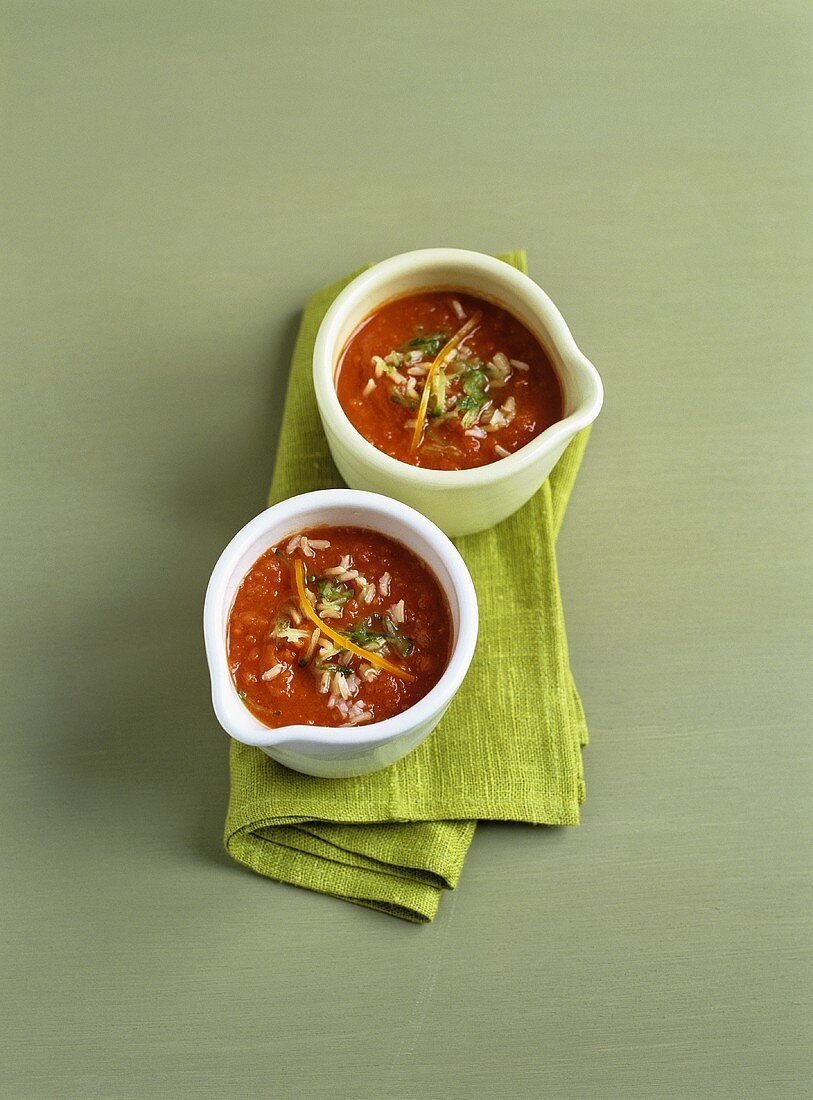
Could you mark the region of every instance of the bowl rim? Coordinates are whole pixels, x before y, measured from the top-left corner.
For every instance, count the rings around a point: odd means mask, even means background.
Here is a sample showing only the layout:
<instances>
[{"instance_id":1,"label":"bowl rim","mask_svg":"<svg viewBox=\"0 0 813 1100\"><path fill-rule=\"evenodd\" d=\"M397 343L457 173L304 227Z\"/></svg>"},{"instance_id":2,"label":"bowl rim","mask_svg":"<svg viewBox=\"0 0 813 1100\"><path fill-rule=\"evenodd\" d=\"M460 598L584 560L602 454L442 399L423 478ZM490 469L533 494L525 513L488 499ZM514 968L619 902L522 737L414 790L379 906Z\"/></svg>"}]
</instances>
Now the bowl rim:
<instances>
[{"instance_id":1,"label":"bowl rim","mask_svg":"<svg viewBox=\"0 0 813 1100\"><path fill-rule=\"evenodd\" d=\"M230 736L245 744L261 748L286 744L295 738L299 749L330 747L334 749L372 747L392 741L430 721L446 708L463 682L476 648L479 618L476 591L467 567L455 545L434 523L414 509L382 495L355 489L326 489L295 495L267 508L241 528L223 550L214 567L207 587L203 613L204 641L211 682L213 707L219 723ZM435 576L452 608L454 600L460 612L457 634L444 672L435 686L412 706L390 718L356 727L291 724L274 728L263 725L240 700L228 666L227 653L221 623L227 620L233 599L224 607L237 562L246 550L271 529L321 507L354 511L348 525L377 529L374 520L383 515L393 516L433 548L448 569L452 585L446 585L441 577ZM421 551L396 538L422 559Z\"/></svg>"},{"instance_id":2,"label":"bowl rim","mask_svg":"<svg viewBox=\"0 0 813 1100\"><path fill-rule=\"evenodd\" d=\"M597 370L578 347L559 309L531 277L504 261L476 251L453 248L429 248L402 253L376 263L357 275L335 298L318 328L313 354L313 380L318 408L326 428L337 434L360 461L382 474L433 492L490 485L522 471L597 419L603 403L603 385ZM395 296L386 294L386 287L394 277L423 271L427 274L426 288L437 286L430 273L451 263L461 269L461 283L456 289L465 290L465 272L475 272L493 283L493 299L501 305L500 288L509 289L519 296L539 319L558 355L581 381L586 396L566 415L507 457L482 466L458 470L439 470L413 466L380 451L352 425L339 401L334 380L336 359L341 350L339 336L347 315L367 295L375 301L366 311L367 315ZM563 390L567 384L557 371Z\"/></svg>"}]
</instances>

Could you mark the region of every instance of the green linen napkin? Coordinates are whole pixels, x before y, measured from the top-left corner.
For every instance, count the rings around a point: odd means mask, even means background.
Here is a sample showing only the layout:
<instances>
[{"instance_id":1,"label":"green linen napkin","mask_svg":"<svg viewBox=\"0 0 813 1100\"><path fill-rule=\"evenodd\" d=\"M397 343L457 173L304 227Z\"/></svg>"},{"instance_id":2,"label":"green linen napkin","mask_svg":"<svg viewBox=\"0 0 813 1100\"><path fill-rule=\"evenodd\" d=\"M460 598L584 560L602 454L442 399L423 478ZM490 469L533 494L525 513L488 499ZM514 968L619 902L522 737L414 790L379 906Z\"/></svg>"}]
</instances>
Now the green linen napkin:
<instances>
[{"instance_id":1,"label":"green linen napkin","mask_svg":"<svg viewBox=\"0 0 813 1100\"><path fill-rule=\"evenodd\" d=\"M225 833L226 848L237 861L270 878L315 890L416 922L432 920L443 889L456 886L478 818L575 826L584 796L581 748L588 738L582 708L570 673L554 545L587 439L585 431L571 443L542 489L518 513L489 531L456 540L476 585L480 614L479 644L466 681L438 727L419 747L388 769L370 775L334 780L306 776L287 769L257 749L232 741L230 753L231 786ZM303 492L343 484L331 460L319 420L311 380L311 357L317 329L333 299L358 272L312 296L304 312L293 359L269 503ZM525 272L524 251L500 257Z\"/></svg>"}]
</instances>

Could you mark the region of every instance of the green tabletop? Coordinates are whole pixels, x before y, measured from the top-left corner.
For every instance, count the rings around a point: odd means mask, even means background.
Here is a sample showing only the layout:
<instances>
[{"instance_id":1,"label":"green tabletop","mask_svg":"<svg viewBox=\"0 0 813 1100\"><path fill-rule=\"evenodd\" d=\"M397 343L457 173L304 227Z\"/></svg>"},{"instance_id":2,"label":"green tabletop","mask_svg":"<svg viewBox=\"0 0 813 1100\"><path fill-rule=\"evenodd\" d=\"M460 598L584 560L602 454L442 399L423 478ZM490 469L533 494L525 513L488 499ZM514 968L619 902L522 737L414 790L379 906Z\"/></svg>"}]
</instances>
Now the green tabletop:
<instances>
[{"instance_id":1,"label":"green tabletop","mask_svg":"<svg viewBox=\"0 0 813 1100\"><path fill-rule=\"evenodd\" d=\"M809 4L375 2L4 2L3 25L3 586L0 768L3 884L0 1094L4 1097L449 1098L534 1097L801 1097L809 1087L810 645L810 471L811 11ZM479 826L458 889L444 897L435 922L421 928L252 875L227 859L221 839L227 792L227 742L211 711L199 620L205 583L222 546L265 503L298 312L311 292L368 260L439 243L493 252L525 246L532 275L554 297L608 391L559 540L560 572L574 672L588 712L587 799L580 829Z\"/></svg>"}]
</instances>

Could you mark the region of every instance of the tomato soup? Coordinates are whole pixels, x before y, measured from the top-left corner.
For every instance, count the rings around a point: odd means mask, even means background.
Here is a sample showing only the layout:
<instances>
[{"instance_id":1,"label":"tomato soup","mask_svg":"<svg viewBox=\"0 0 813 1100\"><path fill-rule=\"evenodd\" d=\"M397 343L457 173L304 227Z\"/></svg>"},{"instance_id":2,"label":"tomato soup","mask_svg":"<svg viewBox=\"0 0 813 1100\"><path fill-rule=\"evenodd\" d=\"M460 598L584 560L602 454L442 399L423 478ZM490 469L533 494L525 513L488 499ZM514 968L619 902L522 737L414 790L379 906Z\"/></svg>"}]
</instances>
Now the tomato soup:
<instances>
[{"instance_id":1,"label":"tomato soup","mask_svg":"<svg viewBox=\"0 0 813 1100\"><path fill-rule=\"evenodd\" d=\"M385 719L406 710L430 691L442 676L449 659L452 635L451 616L446 597L432 571L405 546L375 531L351 527L318 527L297 532L264 553L249 570L237 592L229 617L227 644L229 667L236 687L247 708L270 728L286 725L352 726Z\"/></svg>"},{"instance_id":2,"label":"tomato soup","mask_svg":"<svg viewBox=\"0 0 813 1100\"><path fill-rule=\"evenodd\" d=\"M467 294L445 291L427 291L392 300L366 318L346 343L337 366L335 382L340 405L357 431L382 452L418 467L455 470L485 465L509 456L563 416L563 398L558 376L540 343L525 326L503 307Z\"/></svg>"}]
</instances>

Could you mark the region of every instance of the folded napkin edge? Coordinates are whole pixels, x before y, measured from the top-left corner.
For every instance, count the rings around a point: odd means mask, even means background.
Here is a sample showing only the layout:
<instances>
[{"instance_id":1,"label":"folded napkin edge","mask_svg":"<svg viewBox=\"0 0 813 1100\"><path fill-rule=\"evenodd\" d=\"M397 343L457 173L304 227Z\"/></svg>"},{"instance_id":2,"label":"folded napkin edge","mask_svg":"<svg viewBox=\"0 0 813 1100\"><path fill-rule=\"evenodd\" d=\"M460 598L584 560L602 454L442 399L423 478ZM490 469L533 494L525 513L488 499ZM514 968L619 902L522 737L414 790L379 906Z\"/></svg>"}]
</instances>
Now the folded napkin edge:
<instances>
[{"instance_id":1,"label":"folded napkin edge","mask_svg":"<svg viewBox=\"0 0 813 1100\"><path fill-rule=\"evenodd\" d=\"M472 804L463 803L451 808L442 820L463 822L486 821L574 827L580 824L579 806L583 799L581 790L570 800L543 800L529 795L527 791L509 787L501 789L500 800L484 801L472 795ZM238 825L232 818L225 834L227 838L245 830L269 829L275 827L311 823L360 827L434 822L438 820L437 807L412 806L410 816L394 816L390 804L379 803L365 809L365 818L360 819L357 804L344 817L340 812L328 818L321 815L315 807L302 806L302 812L295 815L269 815L267 803L258 802L241 806ZM508 799L512 799L511 805L506 804Z\"/></svg>"}]
</instances>

